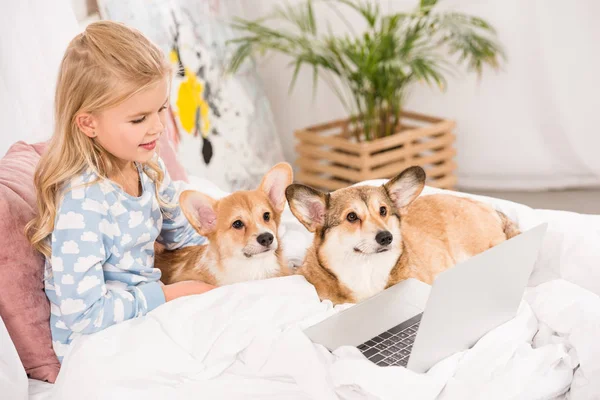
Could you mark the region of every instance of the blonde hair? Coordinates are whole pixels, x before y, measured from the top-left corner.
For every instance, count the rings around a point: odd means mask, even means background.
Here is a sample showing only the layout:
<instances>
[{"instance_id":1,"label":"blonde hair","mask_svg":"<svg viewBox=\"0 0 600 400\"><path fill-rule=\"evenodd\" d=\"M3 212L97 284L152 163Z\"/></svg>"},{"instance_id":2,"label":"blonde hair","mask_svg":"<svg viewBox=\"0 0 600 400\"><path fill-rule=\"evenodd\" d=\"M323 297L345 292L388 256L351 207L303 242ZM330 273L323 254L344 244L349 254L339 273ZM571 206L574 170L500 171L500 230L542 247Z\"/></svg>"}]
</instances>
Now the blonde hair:
<instances>
[{"instance_id":1,"label":"blonde hair","mask_svg":"<svg viewBox=\"0 0 600 400\"><path fill-rule=\"evenodd\" d=\"M33 247L47 257L51 257L51 246L48 239L54 229L56 215L65 183L89 167L102 179L117 171L117 159L100 146L97 141L88 137L77 127L76 118L81 113L95 113L115 106L166 77L170 79L171 67L161 50L138 31L116 22L100 21L91 24L71 41L62 59L55 94L55 122L54 133L36 169L34 180L37 197L37 215L26 227L26 233ZM164 175L157 161L152 160L144 164L149 168L143 168L155 184L159 201L158 191Z\"/></svg>"}]
</instances>

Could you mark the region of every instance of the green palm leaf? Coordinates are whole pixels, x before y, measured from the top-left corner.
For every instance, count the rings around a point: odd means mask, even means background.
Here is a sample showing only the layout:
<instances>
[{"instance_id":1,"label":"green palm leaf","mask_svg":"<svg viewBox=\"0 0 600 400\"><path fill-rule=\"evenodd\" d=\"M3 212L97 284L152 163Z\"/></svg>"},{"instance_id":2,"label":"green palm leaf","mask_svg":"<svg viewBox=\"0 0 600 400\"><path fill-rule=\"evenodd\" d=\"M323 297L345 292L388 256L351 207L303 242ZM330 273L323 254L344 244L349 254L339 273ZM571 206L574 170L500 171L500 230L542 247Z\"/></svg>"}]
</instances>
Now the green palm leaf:
<instances>
[{"instance_id":1,"label":"green palm leaf","mask_svg":"<svg viewBox=\"0 0 600 400\"><path fill-rule=\"evenodd\" d=\"M408 86L420 82L446 89L447 83L446 76L454 72L454 65L464 65L468 70L481 74L485 65L496 69L506 57L493 28L484 19L455 12L436 12L437 0L420 0L415 12L383 15L376 0L306 0L302 3L293 6L288 3L276 6L269 16L256 20L234 19L232 25L241 35L229 43L235 47L229 63L229 72L236 72L250 58L270 52L281 53L291 58L293 73L289 91L294 89L300 70L305 66L312 69L314 96L319 78L329 85L356 123L355 130L360 139L369 140L394 133ZM319 35L315 15L317 2L332 8L348 29L348 33L335 36L330 32ZM359 35L336 6L348 7L364 19L367 29Z\"/></svg>"}]
</instances>

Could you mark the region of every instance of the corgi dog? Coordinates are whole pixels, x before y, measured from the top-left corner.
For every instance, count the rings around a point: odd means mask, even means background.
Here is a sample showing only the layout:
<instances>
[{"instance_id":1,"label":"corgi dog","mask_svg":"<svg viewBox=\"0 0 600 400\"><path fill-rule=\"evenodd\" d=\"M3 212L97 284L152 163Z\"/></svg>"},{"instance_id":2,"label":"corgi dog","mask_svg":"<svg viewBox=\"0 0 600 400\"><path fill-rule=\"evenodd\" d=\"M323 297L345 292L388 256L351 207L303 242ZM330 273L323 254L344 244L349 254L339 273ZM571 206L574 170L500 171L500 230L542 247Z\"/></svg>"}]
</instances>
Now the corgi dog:
<instances>
[{"instance_id":1,"label":"corgi dog","mask_svg":"<svg viewBox=\"0 0 600 400\"><path fill-rule=\"evenodd\" d=\"M426 175L421 167L410 167L381 186L357 186L340 189L331 193L323 193L305 185L293 184L286 189L286 195L291 211L308 230L314 233L313 243L297 272L314 285L321 299L329 299L335 304L360 302L407 278L415 278L429 284L443 271L518 234L519 230L504 214L481 202L446 194L438 194L418 197L424 187Z\"/></svg>"},{"instance_id":2,"label":"corgi dog","mask_svg":"<svg viewBox=\"0 0 600 400\"><path fill-rule=\"evenodd\" d=\"M293 174L291 166L285 162L275 166L264 176L260 185L255 191L239 191L218 200L196 191L184 191L180 196L180 206L185 216L197 232L208 239L207 244L186 247L172 251L165 250L156 253L155 266L162 271L161 281L166 284L187 280L200 280L213 285L219 286L252 280L264 279L288 275L288 267L282 253L282 248L278 234L280 218L286 204L285 189L292 181Z\"/></svg>"}]
</instances>

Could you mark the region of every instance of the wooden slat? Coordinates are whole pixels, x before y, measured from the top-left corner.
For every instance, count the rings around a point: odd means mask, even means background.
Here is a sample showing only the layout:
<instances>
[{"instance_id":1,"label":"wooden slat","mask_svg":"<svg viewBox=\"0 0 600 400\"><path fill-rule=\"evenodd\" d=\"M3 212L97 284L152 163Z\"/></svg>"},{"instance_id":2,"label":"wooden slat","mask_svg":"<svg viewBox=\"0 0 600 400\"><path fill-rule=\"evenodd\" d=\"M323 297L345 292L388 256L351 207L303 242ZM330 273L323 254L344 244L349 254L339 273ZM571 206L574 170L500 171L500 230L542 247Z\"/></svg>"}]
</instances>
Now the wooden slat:
<instances>
[{"instance_id":1,"label":"wooden slat","mask_svg":"<svg viewBox=\"0 0 600 400\"><path fill-rule=\"evenodd\" d=\"M437 179L433 179L426 182L427 185L432 187L453 190L456 185L457 181L457 177L455 175L451 174Z\"/></svg>"},{"instance_id":2,"label":"wooden slat","mask_svg":"<svg viewBox=\"0 0 600 400\"><path fill-rule=\"evenodd\" d=\"M387 164L391 162L396 162L403 161L407 157L408 153L407 149L404 147L398 149L389 151L371 156L367 158L367 163L368 167L373 168L381 166ZM411 153L415 153L414 152L411 148Z\"/></svg>"},{"instance_id":3,"label":"wooden slat","mask_svg":"<svg viewBox=\"0 0 600 400\"><path fill-rule=\"evenodd\" d=\"M361 160L359 156L355 155L351 155L333 151L330 149L324 149L319 146L304 143L296 145L295 149L298 155L305 158L311 159L326 160L335 162L349 166L359 168Z\"/></svg>"},{"instance_id":4,"label":"wooden slat","mask_svg":"<svg viewBox=\"0 0 600 400\"><path fill-rule=\"evenodd\" d=\"M360 144L351 142L338 136L323 136L316 133L304 130L299 130L295 132L295 136L301 141L316 145L325 145L340 149L345 150L352 153L360 154L362 148Z\"/></svg>"},{"instance_id":5,"label":"wooden slat","mask_svg":"<svg viewBox=\"0 0 600 400\"><path fill-rule=\"evenodd\" d=\"M300 183L320 189L331 191L350 186L347 182L329 178L325 178L315 174L302 171L299 171L296 175L296 181ZM452 174L436 179L431 179L426 182L427 185L432 187L453 190L457 182L457 177Z\"/></svg>"},{"instance_id":6,"label":"wooden slat","mask_svg":"<svg viewBox=\"0 0 600 400\"><path fill-rule=\"evenodd\" d=\"M374 169L368 172L366 180L375 179L391 178L393 177L412 165L412 164L404 161L392 163L380 168Z\"/></svg>"},{"instance_id":7,"label":"wooden slat","mask_svg":"<svg viewBox=\"0 0 600 400\"><path fill-rule=\"evenodd\" d=\"M456 163L452 160L449 160L440 165L432 166L428 168L424 168L428 177L435 177L443 175L452 173L457 167Z\"/></svg>"},{"instance_id":8,"label":"wooden slat","mask_svg":"<svg viewBox=\"0 0 600 400\"><path fill-rule=\"evenodd\" d=\"M299 171L296 175L296 180L301 183L319 189L323 189L329 191L333 191L342 188L346 187L350 184L336 179L324 178L309 172L303 171Z\"/></svg>"},{"instance_id":9,"label":"wooden slat","mask_svg":"<svg viewBox=\"0 0 600 400\"><path fill-rule=\"evenodd\" d=\"M383 150L387 148L394 147L419 138L433 135L439 133L451 131L455 125L454 121L447 120L424 127L411 130L407 130L393 135L370 142L366 142L360 143L361 147L361 151L371 153Z\"/></svg>"},{"instance_id":10,"label":"wooden slat","mask_svg":"<svg viewBox=\"0 0 600 400\"><path fill-rule=\"evenodd\" d=\"M367 158L367 166L373 168L397 161L401 161L407 158L411 159L416 155L428 150L439 148L450 145L455 139L455 135L449 132L448 132L443 135L429 141L417 144L411 146L410 149L405 147L398 149L374 155Z\"/></svg>"},{"instance_id":11,"label":"wooden slat","mask_svg":"<svg viewBox=\"0 0 600 400\"><path fill-rule=\"evenodd\" d=\"M418 120L428 122L435 123L439 122L444 121L444 119L431 116L415 112L402 110L401 115L403 117L410 119Z\"/></svg>"},{"instance_id":12,"label":"wooden slat","mask_svg":"<svg viewBox=\"0 0 600 400\"><path fill-rule=\"evenodd\" d=\"M440 136L424 142L413 145L413 150L416 155L425 151L437 149L442 148L448 146L454 142L456 138L454 134L450 132L447 132Z\"/></svg>"},{"instance_id":13,"label":"wooden slat","mask_svg":"<svg viewBox=\"0 0 600 400\"><path fill-rule=\"evenodd\" d=\"M432 154L425 156L410 159L413 164L422 166L423 165L432 164L446 160L452 159L456 155L456 151L453 147L449 147L439 151L435 152Z\"/></svg>"},{"instance_id":14,"label":"wooden slat","mask_svg":"<svg viewBox=\"0 0 600 400\"><path fill-rule=\"evenodd\" d=\"M305 130L314 131L318 131L327 130L344 126L350 124L350 121L354 118L360 119L360 113L358 116L345 118L323 123L310 126ZM437 123L445 120L443 118L435 117L412 111L401 110L400 121L403 119L408 119L415 120L432 123Z\"/></svg>"},{"instance_id":15,"label":"wooden slat","mask_svg":"<svg viewBox=\"0 0 600 400\"><path fill-rule=\"evenodd\" d=\"M320 172L332 175L344 179L355 182L361 181L363 178L363 174L359 171L349 169L328 164L324 164L302 158L298 158L296 161L297 166L307 171L313 171Z\"/></svg>"},{"instance_id":16,"label":"wooden slat","mask_svg":"<svg viewBox=\"0 0 600 400\"><path fill-rule=\"evenodd\" d=\"M349 119L347 118L345 119L340 119L324 123L311 126L305 129L305 130L313 132L333 129L334 128L341 128L349 123Z\"/></svg>"},{"instance_id":17,"label":"wooden slat","mask_svg":"<svg viewBox=\"0 0 600 400\"><path fill-rule=\"evenodd\" d=\"M390 178L412 165L420 165L427 171L427 185L449 189L453 188L457 180L453 172L457 167L453 159L456 153L452 145L456 136L451 132L456 122L403 110L400 122L401 131L393 135L368 142L353 142L350 119L341 119L299 130L294 133L299 142L295 148L299 156L297 163L300 170L296 177L298 181L319 188L330 190L336 190L362 180L378 178Z\"/></svg>"},{"instance_id":18,"label":"wooden slat","mask_svg":"<svg viewBox=\"0 0 600 400\"><path fill-rule=\"evenodd\" d=\"M410 162L403 162L393 163L377 169L372 170L366 174L365 174L364 180L370 179L391 178L402 172L405 169L411 166L418 165L420 164L412 161ZM421 165L425 170L428 176L434 177L443 174L444 172L451 173L456 167L454 161L450 160L442 165L425 168L427 165Z\"/></svg>"}]
</instances>

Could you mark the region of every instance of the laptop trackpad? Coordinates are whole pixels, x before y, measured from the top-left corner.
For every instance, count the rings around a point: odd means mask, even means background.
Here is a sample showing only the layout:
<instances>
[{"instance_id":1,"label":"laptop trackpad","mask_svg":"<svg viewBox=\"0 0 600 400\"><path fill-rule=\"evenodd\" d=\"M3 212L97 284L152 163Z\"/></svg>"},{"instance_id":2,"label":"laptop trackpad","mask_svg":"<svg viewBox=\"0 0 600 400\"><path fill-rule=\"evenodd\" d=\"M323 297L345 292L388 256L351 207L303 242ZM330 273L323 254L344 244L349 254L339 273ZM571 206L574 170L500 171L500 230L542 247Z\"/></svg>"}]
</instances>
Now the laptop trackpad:
<instances>
[{"instance_id":1,"label":"laptop trackpad","mask_svg":"<svg viewBox=\"0 0 600 400\"><path fill-rule=\"evenodd\" d=\"M422 312L429 296L430 286L415 279L408 279L350 308L332 316L317 324L306 329L305 332L312 341L323 345L332 351L341 346L347 345L356 346Z\"/></svg>"}]
</instances>

